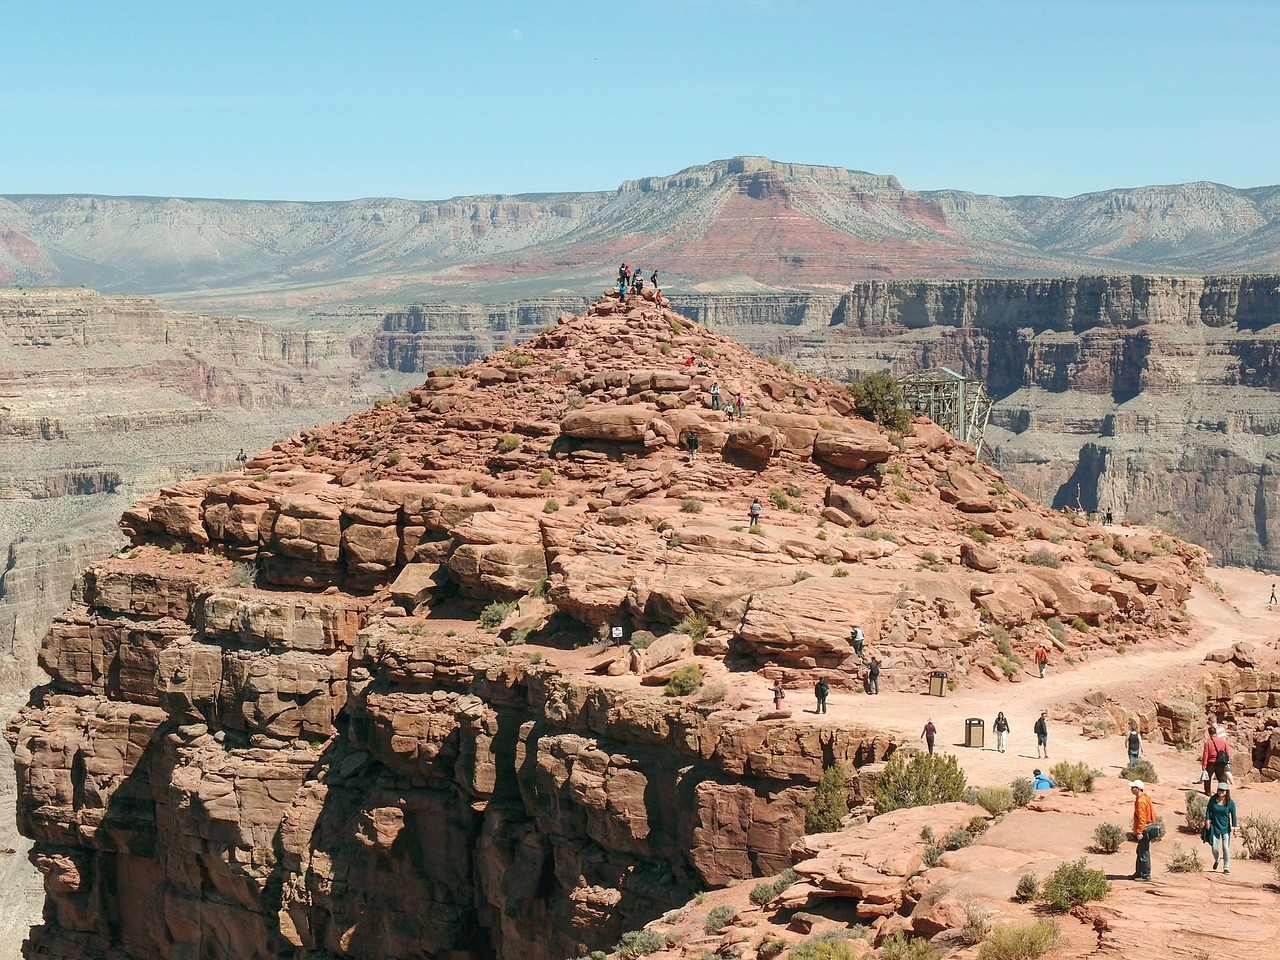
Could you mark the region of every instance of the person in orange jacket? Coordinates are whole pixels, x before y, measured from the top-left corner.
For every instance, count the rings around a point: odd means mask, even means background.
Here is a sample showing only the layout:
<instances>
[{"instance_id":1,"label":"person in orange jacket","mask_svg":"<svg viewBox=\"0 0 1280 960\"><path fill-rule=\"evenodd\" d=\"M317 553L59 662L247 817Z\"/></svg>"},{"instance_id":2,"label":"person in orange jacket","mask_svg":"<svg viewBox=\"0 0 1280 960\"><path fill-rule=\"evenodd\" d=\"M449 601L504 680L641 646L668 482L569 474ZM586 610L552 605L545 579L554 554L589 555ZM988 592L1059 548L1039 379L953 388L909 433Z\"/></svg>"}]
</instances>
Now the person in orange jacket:
<instances>
[{"instance_id":1,"label":"person in orange jacket","mask_svg":"<svg viewBox=\"0 0 1280 960\"><path fill-rule=\"evenodd\" d=\"M1134 780L1129 783L1134 799L1133 832L1137 840L1137 852L1135 870L1131 880L1151 880L1151 871L1150 842L1156 836L1156 820L1153 804L1150 798L1145 792L1145 783L1140 780Z\"/></svg>"}]
</instances>

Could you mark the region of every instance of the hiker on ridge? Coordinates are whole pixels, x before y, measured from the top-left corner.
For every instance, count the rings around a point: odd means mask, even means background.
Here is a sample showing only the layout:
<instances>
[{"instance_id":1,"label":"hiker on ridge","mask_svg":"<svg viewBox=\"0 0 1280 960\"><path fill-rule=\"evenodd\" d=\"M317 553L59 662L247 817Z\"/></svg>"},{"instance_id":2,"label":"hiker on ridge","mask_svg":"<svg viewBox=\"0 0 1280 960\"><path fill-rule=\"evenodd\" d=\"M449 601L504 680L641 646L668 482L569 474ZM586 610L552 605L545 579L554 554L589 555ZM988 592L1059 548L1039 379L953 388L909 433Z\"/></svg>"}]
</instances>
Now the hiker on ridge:
<instances>
[{"instance_id":1,"label":"hiker on ridge","mask_svg":"<svg viewBox=\"0 0 1280 960\"><path fill-rule=\"evenodd\" d=\"M1153 804L1150 798L1145 792L1144 781L1135 779L1129 783L1134 797L1133 833L1137 841L1137 852L1133 880L1151 880L1151 869L1150 843L1158 834Z\"/></svg>"},{"instance_id":2,"label":"hiker on ridge","mask_svg":"<svg viewBox=\"0 0 1280 960\"><path fill-rule=\"evenodd\" d=\"M782 704L785 694L781 684L780 679L776 679L772 691L775 712L782 710Z\"/></svg>"},{"instance_id":3,"label":"hiker on ridge","mask_svg":"<svg viewBox=\"0 0 1280 960\"><path fill-rule=\"evenodd\" d=\"M879 695L879 689L880 663L877 657L873 656L870 661L867 680L868 692L869 695Z\"/></svg>"},{"instance_id":4,"label":"hiker on ridge","mask_svg":"<svg viewBox=\"0 0 1280 960\"><path fill-rule=\"evenodd\" d=\"M997 734L998 748L998 752L1005 753L1007 737L1009 730L1009 724L1003 712L999 711L997 716L993 724L993 730Z\"/></svg>"},{"instance_id":5,"label":"hiker on ridge","mask_svg":"<svg viewBox=\"0 0 1280 960\"><path fill-rule=\"evenodd\" d=\"M688 462L693 463L696 459L699 447L699 438L696 431L690 429L687 435L686 444L689 453Z\"/></svg>"},{"instance_id":6,"label":"hiker on ridge","mask_svg":"<svg viewBox=\"0 0 1280 960\"><path fill-rule=\"evenodd\" d=\"M718 382L713 382L710 388L710 395L712 407L713 410L720 410L720 401L721 391Z\"/></svg>"},{"instance_id":7,"label":"hiker on ridge","mask_svg":"<svg viewBox=\"0 0 1280 960\"><path fill-rule=\"evenodd\" d=\"M1034 658L1038 671L1038 675L1042 680L1045 676L1046 669L1049 664L1049 655L1047 647L1042 641L1037 646L1034 652Z\"/></svg>"},{"instance_id":8,"label":"hiker on ridge","mask_svg":"<svg viewBox=\"0 0 1280 960\"><path fill-rule=\"evenodd\" d=\"M851 640L854 652L860 661L863 659L864 641L864 635L859 626L852 627Z\"/></svg>"},{"instance_id":9,"label":"hiker on ridge","mask_svg":"<svg viewBox=\"0 0 1280 960\"><path fill-rule=\"evenodd\" d=\"M827 700L829 693L829 686L824 678L820 678L815 685L814 690L816 702L815 713L822 714L827 714Z\"/></svg>"}]
</instances>

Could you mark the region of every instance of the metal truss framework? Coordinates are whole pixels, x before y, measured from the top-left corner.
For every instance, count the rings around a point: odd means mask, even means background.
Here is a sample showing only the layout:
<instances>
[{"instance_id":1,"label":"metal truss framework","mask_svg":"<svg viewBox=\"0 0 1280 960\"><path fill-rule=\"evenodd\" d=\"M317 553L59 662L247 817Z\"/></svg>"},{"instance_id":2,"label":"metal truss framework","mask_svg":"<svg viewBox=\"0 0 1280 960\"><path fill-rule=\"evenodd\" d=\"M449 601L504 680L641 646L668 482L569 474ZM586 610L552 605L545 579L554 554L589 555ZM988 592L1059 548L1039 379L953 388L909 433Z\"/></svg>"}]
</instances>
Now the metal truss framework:
<instances>
[{"instance_id":1,"label":"metal truss framework","mask_svg":"<svg viewBox=\"0 0 1280 960\"><path fill-rule=\"evenodd\" d=\"M945 367L939 369L910 374L900 378L898 382L903 392L906 405L916 414L923 414L961 440L974 445L977 456L981 456L985 432L993 402L988 394L982 381L965 376Z\"/></svg>"}]
</instances>

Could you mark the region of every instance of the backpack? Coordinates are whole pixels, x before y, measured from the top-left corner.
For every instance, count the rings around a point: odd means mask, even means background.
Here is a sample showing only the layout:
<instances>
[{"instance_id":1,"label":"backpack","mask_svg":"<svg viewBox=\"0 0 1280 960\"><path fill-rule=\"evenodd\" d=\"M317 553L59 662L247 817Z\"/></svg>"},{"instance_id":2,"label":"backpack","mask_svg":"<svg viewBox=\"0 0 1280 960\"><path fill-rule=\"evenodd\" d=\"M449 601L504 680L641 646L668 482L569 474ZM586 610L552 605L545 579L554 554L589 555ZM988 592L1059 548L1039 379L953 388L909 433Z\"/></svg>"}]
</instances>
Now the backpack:
<instances>
[{"instance_id":1,"label":"backpack","mask_svg":"<svg viewBox=\"0 0 1280 960\"><path fill-rule=\"evenodd\" d=\"M1128 749L1132 752L1137 752L1140 748L1140 737L1138 731L1131 731L1128 736Z\"/></svg>"},{"instance_id":2,"label":"backpack","mask_svg":"<svg viewBox=\"0 0 1280 960\"><path fill-rule=\"evenodd\" d=\"M1209 741L1216 751L1213 762L1224 766L1229 764L1230 760L1229 750L1226 741L1216 736Z\"/></svg>"}]
</instances>

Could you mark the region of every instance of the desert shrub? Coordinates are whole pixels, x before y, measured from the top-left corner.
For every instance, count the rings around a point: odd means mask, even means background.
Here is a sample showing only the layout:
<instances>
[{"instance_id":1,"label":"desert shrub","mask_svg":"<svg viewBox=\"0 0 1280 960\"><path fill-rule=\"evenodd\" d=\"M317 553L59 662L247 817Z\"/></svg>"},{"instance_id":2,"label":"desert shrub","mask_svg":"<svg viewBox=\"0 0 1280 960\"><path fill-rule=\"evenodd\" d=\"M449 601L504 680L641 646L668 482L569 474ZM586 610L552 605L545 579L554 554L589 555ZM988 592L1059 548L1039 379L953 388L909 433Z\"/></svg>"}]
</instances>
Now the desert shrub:
<instances>
[{"instance_id":1,"label":"desert shrub","mask_svg":"<svg viewBox=\"0 0 1280 960\"><path fill-rule=\"evenodd\" d=\"M1120 773L1121 778L1127 780L1139 779L1149 784L1158 782L1158 777L1155 769L1151 762L1140 757L1126 766Z\"/></svg>"},{"instance_id":2,"label":"desert shrub","mask_svg":"<svg viewBox=\"0 0 1280 960\"><path fill-rule=\"evenodd\" d=\"M459 491L460 495L464 497L468 497L472 495L473 491L473 485L469 483L465 483L460 486Z\"/></svg>"},{"instance_id":3,"label":"desert shrub","mask_svg":"<svg viewBox=\"0 0 1280 960\"><path fill-rule=\"evenodd\" d=\"M682 499L681 508L682 513L697 514L702 512L704 507L703 502L695 498Z\"/></svg>"},{"instance_id":4,"label":"desert shrub","mask_svg":"<svg viewBox=\"0 0 1280 960\"><path fill-rule=\"evenodd\" d=\"M560 505L557 499L553 498L549 498L544 502L543 512L547 514L551 514L556 512L560 509Z\"/></svg>"},{"instance_id":5,"label":"desert shrub","mask_svg":"<svg viewBox=\"0 0 1280 960\"><path fill-rule=\"evenodd\" d=\"M930 944L928 940L922 937L907 937L900 931L894 933L882 943L882 954L883 960L933 960L939 955L939 951Z\"/></svg>"},{"instance_id":6,"label":"desert shrub","mask_svg":"<svg viewBox=\"0 0 1280 960\"><path fill-rule=\"evenodd\" d=\"M964 944L975 945L983 942L989 933L991 928L989 908L979 902L970 899L964 903L966 922L959 932L959 938Z\"/></svg>"},{"instance_id":7,"label":"desert shrub","mask_svg":"<svg viewBox=\"0 0 1280 960\"><path fill-rule=\"evenodd\" d=\"M1175 842L1172 846L1170 858L1167 865L1168 871L1172 873L1196 873L1203 872L1203 863L1197 850L1193 847L1189 852L1183 850L1180 844Z\"/></svg>"},{"instance_id":8,"label":"desert shrub","mask_svg":"<svg viewBox=\"0 0 1280 960\"><path fill-rule=\"evenodd\" d=\"M769 883L761 883L754 886L750 894L750 901L757 906L763 906L773 899L776 895L773 884Z\"/></svg>"},{"instance_id":9,"label":"desert shrub","mask_svg":"<svg viewBox=\"0 0 1280 960\"><path fill-rule=\"evenodd\" d=\"M516 353L511 356L510 361L513 367L518 369L528 366L534 362L533 357L522 353Z\"/></svg>"},{"instance_id":10,"label":"desert shrub","mask_svg":"<svg viewBox=\"0 0 1280 960\"><path fill-rule=\"evenodd\" d=\"M1038 549L1028 556L1027 561L1032 564L1046 567L1054 569L1060 569L1062 565L1061 559L1052 551L1043 547Z\"/></svg>"},{"instance_id":11,"label":"desert shrub","mask_svg":"<svg viewBox=\"0 0 1280 960\"><path fill-rule=\"evenodd\" d=\"M401 455L399 451L393 451L388 453L384 460L384 464L389 467L394 467L401 461Z\"/></svg>"},{"instance_id":12,"label":"desert shrub","mask_svg":"<svg viewBox=\"0 0 1280 960\"><path fill-rule=\"evenodd\" d=\"M841 819L849 812L845 773L842 765L834 764L824 770L812 796L806 804L805 813L805 830L806 834L830 832L838 829Z\"/></svg>"},{"instance_id":13,"label":"desert shrub","mask_svg":"<svg viewBox=\"0 0 1280 960\"><path fill-rule=\"evenodd\" d=\"M1002 924L991 929L978 951L978 960L1035 960L1053 948L1059 939L1058 925L1053 920L1040 920L1026 924Z\"/></svg>"},{"instance_id":14,"label":"desert shrub","mask_svg":"<svg viewBox=\"0 0 1280 960\"><path fill-rule=\"evenodd\" d=\"M704 359L710 360L715 358L716 352L714 348L709 346L703 346L697 350L699 356Z\"/></svg>"},{"instance_id":15,"label":"desert shrub","mask_svg":"<svg viewBox=\"0 0 1280 960\"><path fill-rule=\"evenodd\" d=\"M870 372L854 378L851 383L849 389L857 413L860 417L880 424L888 429L902 433L909 432L911 427L911 411L906 408L902 388L888 372Z\"/></svg>"},{"instance_id":16,"label":"desert shrub","mask_svg":"<svg viewBox=\"0 0 1280 960\"><path fill-rule=\"evenodd\" d=\"M1199 792L1188 792L1185 796L1185 813L1188 831L1199 835L1206 823L1206 819L1208 798Z\"/></svg>"},{"instance_id":17,"label":"desert shrub","mask_svg":"<svg viewBox=\"0 0 1280 960\"><path fill-rule=\"evenodd\" d=\"M813 574L807 571L800 570L796 572L793 578L793 583L798 583L813 577Z\"/></svg>"},{"instance_id":18,"label":"desert shrub","mask_svg":"<svg viewBox=\"0 0 1280 960\"><path fill-rule=\"evenodd\" d=\"M521 444L521 438L513 434L506 434L499 442L497 448L498 453L503 454L510 453L516 450Z\"/></svg>"},{"instance_id":19,"label":"desert shrub","mask_svg":"<svg viewBox=\"0 0 1280 960\"><path fill-rule=\"evenodd\" d=\"M792 949L788 956L790 960L853 960L857 956L847 941L858 935L855 930L831 930L811 937Z\"/></svg>"},{"instance_id":20,"label":"desert shrub","mask_svg":"<svg viewBox=\"0 0 1280 960\"><path fill-rule=\"evenodd\" d=\"M645 630L635 630L631 635L628 642L632 648L642 650L650 646L657 638L652 632Z\"/></svg>"},{"instance_id":21,"label":"desert shrub","mask_svg":"<svg viewBox=\"0 0 1280 960\"><path fill-rule=\"evenodd\" d=\"M849 570L844 567L837 567L833 572L833 576L838 578L849 577Z\"/></svg>"},{"instance_id":22,"label":"desert shrub","mask_svg":"<svg viewBox=\"0 0 1280 960\"><path fill-rule=\"evenodd\" d=\"M1038 898L1040 893L1040 883L1037 877L1031 873L1025 873L1019 877L1015 892L1015 898L1023 902L1027 902Z\"/></svg>"},{"instance_id":23,"label":"desert shrub","mask_svg":"<svg viewBox=\"0 0 1280 960\"><path fill-rule=\"evenodd\" d=\"M1097 771L1083 762L1061 761L1050 769L1049 775L1058 785L1075 793L1084 792L1093 793Z\"/></svg>"},{"instance_id":24,"label":"desert shrub","mask_svg":"<svg viewBox=\"0 0 1280 960\"><path fill-rule=\"evenodd\" d=\"M1020 662L1002 655L998 655L992 659L993 664L1008 678L1014 676L1020 671Z\"/></svg>"},{"instance_id":25,"label":"desert shrub","mask_svg":"<svg viewBox=\"0 0 1280 960\"><path fill-rule=\"evenodd\" d=\"M1248 815L1240 819L1240 836L1248 850L1250 858L1270 862L1280 861L1280 820L1266 815Z\"/></svg>"},{"instance_id":26,"label":"desert shrub","mask_svg":"<svg viewBox=\"0 0 1280 960\"><path fill-rule=\"evenodd\" d=\"M1019 807L1024 807L1034 799L1034 785L1031 778L1017 778L1010 782L1010 788L1013 796L1014 806Z\"/></svg>"},{"instance_id":27,"label":"desert shrub","mask_svg":"<svg viewBox=\"0 0 1280 960\"><path fill-rule=\"evenodd\" d=\"M991 825L990 821L986 818L980 815L975 815L970 820L966 829L976 837L981 835L987 831Z\"/></svg>"},{"instance_id":28,"label":"desert shrub","mask_svg":"<svg viewBox=\"0 0 1280 960\"><path fill-rule=\"evenodd\" d=\"M1061 864L1045 882L1041 894L1041 900L1051 909L1065 911L1089 901L1104 898L1111 890L1110 884L1102 871L1089 867L1086 858Z\"/></svg>"},{"instance_id":29,"label":"desert shrub","mask_svg":"<svg viewBox=\"0 0 1280 960\"><path fill-rule=\"evenodd\" d=\"M537 481L538 485L543 487L551 485L554 481L555 477L554 473L550 469L544 468L540 473Z\"/></svg>"},{"instance_id":30,"label":"desert shrub","mask_svg":"<svg viewBox=\"0 0 1280 960\"><path fill-rule=\"evenodd\" d=\"M1122 826L1107 822L1098 825L1093 834L1095 849L1104 854L1112 854L1118 851L1125 838L1125 832Z\"/></svg>"},{"instance_id":31,"label":"desert shrub","mask_svg":"<svg viewBox=\"0 0 1280 960\"><path fill-rule=\"evenodd\" d=\"M702 669L700 665L694 663L679 667L664 687L664 695L671 697L686 696L695 692L701 687L704 678Z\"/></svg>"},{"instance_id":32,"label":"desert shrub","mask_svg":"<svg viewBox=\"0 0 1280 960\"><path fill-rule=\"evenodd\" d=\"M777 487L772 487L769 492L769 498L778 509L787 509L790 505L790 501L785 492L781 489Z\"/></svg>"},{"instance_id":33,"label":"desert shrub","mask_svg":"<svg viewBox=\"0 0 1280 960\"><path fill-rule=\"evenodd\" d=\"M875 785L875 813L881 814L900 808L960 801L966 788L965 776L955 755L918 753L908 757L905 751L897 751L889 760Z\"/></svg>"},{"instance_id":34,"label":"desert shrub","mask_svg":"<svg viewBox=\"0 0 1280 960\"><path fill-rule=\"evenodd\" d=\"M750 534L759 536L763 535L763 530L760 524L758 523L753 523L749 526L748 531Z\"/></svg>"},{"instance_id":35,"label":"desert shrub","mask_svg":"<svg viewBox=\"0 0 1280 960\"><path fill-rule=\"evenodd\" d=\"M256 584L258 573L258 564L253 561L242 561L234 564L227 574L228 585L240 587L248 587Z\"/></svg>"},{"instance_id":36,"label":"desert shrub","mask_svg":"<svg viewBox=\"0 0 1280 960\"><path fill-rule=\"evenodd\" d=\"M485 627L496 627L514 610L517 605L513 602L495 601L484 608L479 616L479 623Z\"/></svg>"},{"instance_id":37,"label":"desert shrub","mask_svg":"<svg viewBox=\"0 0 1280 960\"><path fill-rule=\"evenodd\" d=\"M716 934L721 932L733 919L736 913L733 907L729 905L720 905L711 909L707 916L704 927L707 934Z\"/></svg>"},{"instance_id":38,"label":"desert shrub","mask_svg":"<svg viewBox=\"0 0 1280 960\"><path fill-rule=\"evenodd\" d=\"M629 960L650 954L666 948L668 944L666 938L655 931L643 930L637 930L624 933L614 948L614 952Z\"/></svg>"},{"instance_id":39,"label":"desert shrub","mask_svg":"<svg viewBox=\"0 0 1280 960\"><path fill-rule=\"evenodd\" d=\"M941 846L929 846L925 850L922 856L922 863L924 867L929 868L935 867L940 863L942 855L945 852Z\"/></svg>"},{"instance_id":40,"label":"desert shrub","mask_svg":"<svg viewBox=\"0 0 1280 960\"><path fill-rule=\"evenodd\" d=\"M942 848L947 851L960 849L972 845L975 838L974 833L964 828L956 827L947 832L943 837L941 841Z\"/></svg>"},{"instance_id":41,"label":"desert shrub","mask_svg":"<svg viewBox=\"0 0 1280 960\"><path fill-rule=\"evenodd\" d=\"M996 625L991 627L989 631L990 638L996 646L999 653L1007 657L1011 657L1015 656L1008 630L1000 626Z\"/></svg>"},{"instance_id":42,"label":"desert shrub","mask_svg":"<svg viewBox=\"0 0 1280 960\"><path fill-rule=\"evenodd\" d=\"M1071 626L1078 631L1083 632L1088 632L1090 628L1089 623L1081 617L1078 616L1072 619Z\"/></svg>"},{"instance_id":43,"label":"desert shrub","mask_svg":"<svg viewBox=\"0 0 1280 960\"><path fill-rule=\"evenodd\" d=\"M1050 618L1045 621L1045 624L1058 642L1064 645L1068 637L1067 628L1056 618Z\"/></svg>"},{"instance_id":44,"label":"desert shrub","mask_svg":"<svg viewBox=\"0 0 1280 960\"><path fill-rule=\"evenodd\" d=\"M788 867L783 870L773 884L775 895L784 892L788 889L800 878L794 869Z\"/></svg>"},{"instance_id":45,"label":"desert shrub","mask_svg":"<svg viewBox=\"0 0 1280 960\"><path fill-rule=\"evenodd\" d=\"M793 498L800 498L803 494L803 489L798 485L794 483L789 483L784 488L787 495Z\"/></svg>"},{"instance_id":46,"label":"desert shrub","mask_svg":"<svg viewBox=\"0 0 1280 960\"><path fill-rule=\"evenodd\" d=\"M983 807L986 811L994 816L1000 816L1013 808L1014 804L1013 790L1008 787L985 787L978 790L978 804Z\"/></svg>"},{"instance_id":47,"label":"desert shrub","mask_svg":"<svg viewBox=\"0 0 1280 960\"><path fill-rule=\"evenodd\" d=\"M696 642L700 642L706 638L710 625L708 619L700 614L690 614L684 618L672 628L673 632L686 634Z\"/></svg>"},{"instance_id":48,"label":"desert shrub","mask_svg":"<svg viewBox=\"0 0 1280 960\"><path fill-rule=\"evenodd\" d=\"M976 542L983 545L989 544L992 540L992 536L981 528L976 526L972 526L967 530L967 535Z\"/></svg>"}]
</instances>

